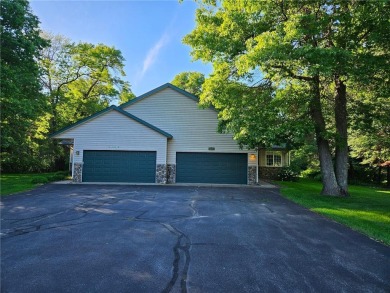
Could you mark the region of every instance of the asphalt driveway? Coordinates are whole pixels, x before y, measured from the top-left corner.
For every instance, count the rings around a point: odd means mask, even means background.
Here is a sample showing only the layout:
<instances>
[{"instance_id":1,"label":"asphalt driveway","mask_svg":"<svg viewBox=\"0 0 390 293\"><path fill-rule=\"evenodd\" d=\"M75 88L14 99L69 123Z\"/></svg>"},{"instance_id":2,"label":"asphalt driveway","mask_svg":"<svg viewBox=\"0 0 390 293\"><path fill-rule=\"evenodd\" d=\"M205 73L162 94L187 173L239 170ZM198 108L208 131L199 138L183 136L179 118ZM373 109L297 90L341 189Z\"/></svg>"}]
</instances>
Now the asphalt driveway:
<instances>
[{"instance_id":1,"label":"asphalt driveway","mask_svg":"<svg viewBox=\"0 0 390 293\"><path fill-rule=\"evenodd\" d=\"M280 197L276 189L217 187L138 186L46 185L32 191L3 198L1 209L1 292L390 292L390 247L385 246L347 228L308 211Z\"/></svg>"}]
</instances>

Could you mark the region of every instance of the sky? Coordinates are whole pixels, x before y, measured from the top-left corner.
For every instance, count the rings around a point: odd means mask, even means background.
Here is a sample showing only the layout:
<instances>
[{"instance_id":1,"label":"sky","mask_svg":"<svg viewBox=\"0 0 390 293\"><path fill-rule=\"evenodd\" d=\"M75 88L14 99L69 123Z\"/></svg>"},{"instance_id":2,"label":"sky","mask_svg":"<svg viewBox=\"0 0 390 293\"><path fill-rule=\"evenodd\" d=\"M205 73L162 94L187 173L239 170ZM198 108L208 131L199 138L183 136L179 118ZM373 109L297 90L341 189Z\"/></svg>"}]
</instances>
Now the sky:
<instances>
[{"instance_id":1,"label":"sky","mask_svg":"<svg viewBox=\"0 0 390 293\"><path fill-rule=\"evenodd\" d=\"M176 74L186 71L198 71L208 75L211 71L211 65L199 61L193 62L190 54L191 48L181 42L183 37L195 28L195 11L198 5L193 1L184 1L180 3L178 0L142 1L127 0L117 1L109 0L81 1L31 0L30 5L31 9L41 22L40 27L44 31L65 36L75 42L88 42L96 44L101 43L106 45L113 46L121 51L125 61L126 80L130 82L133 93L138 96L172 80Z\"/></svg>"}]
</instances>

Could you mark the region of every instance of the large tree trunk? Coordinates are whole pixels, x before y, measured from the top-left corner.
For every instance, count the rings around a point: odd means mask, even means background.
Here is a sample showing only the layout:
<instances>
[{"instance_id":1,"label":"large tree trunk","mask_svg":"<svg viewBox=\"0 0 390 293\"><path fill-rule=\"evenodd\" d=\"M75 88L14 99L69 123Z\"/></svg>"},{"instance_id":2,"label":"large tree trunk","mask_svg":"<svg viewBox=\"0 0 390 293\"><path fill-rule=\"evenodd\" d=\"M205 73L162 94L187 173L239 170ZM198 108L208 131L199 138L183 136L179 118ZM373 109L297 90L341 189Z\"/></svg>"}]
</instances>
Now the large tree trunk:
<instances>
[{"instance_id":1,"label":"large tree trunk","mask_svg":"<svg viewBox=\"0 0 390 293\"><path fill-rule=\"evenodd\" d=\"M323 187L321 194L323 195L338 196L342 195L339 187L337 183L336 177L333 166L332 157L329 145L329 141L327 140L325 135L326 133L325 121L323 115L321 106L319 81L319 77L317 75L312 83L312 87L313 93L312 98L310 102L310 111L312 119L314 123L316 136L316 141L318 149L322 179Z\"/></svg>"},{"instance_id":2,"label":"large tree trunk","mask_svg":"<svg viewBox=\"0 0 390 293\"><path fill-rule=\"evenodd\" d=\"M335 167L336 179L339 186L341 192L343 196L348 196L348 152L347 129L347 106L346 89L346 85L340 80L339 76L335 76L336 95L335 96L335 119L337 135L336 140L335 163Z\"/></svg>"}]
</instances>

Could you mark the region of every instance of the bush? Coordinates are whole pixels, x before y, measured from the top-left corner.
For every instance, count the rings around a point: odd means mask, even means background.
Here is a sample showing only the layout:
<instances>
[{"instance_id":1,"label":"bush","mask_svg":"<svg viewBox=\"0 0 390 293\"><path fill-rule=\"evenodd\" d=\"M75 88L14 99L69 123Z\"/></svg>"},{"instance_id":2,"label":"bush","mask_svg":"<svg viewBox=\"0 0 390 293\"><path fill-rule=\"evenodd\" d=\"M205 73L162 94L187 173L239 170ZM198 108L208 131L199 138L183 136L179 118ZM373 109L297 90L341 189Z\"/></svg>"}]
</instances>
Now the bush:
<instances>
[{"instance_id":1,"label":"bush","mask_svg":"<svg viewBox=\"0 0 390 293\"><path fill-rule=\"evenodd\" d=\"M47 177L42 176L38 176L34 178L31 181L32 184L37 184L48 183L49 181Z\"/></svg>"},{"instance_id":2,"label":"bush","mask_svg":"<svg viewBox=\"0 0 390 293\"><path fill-rule=\"evenodd\" d=\"M298 173L293 170L292 168L288 167L284 167L280 172L278 175L278 180L283 181L297 181L298 177Z\"/></svg>"},{"instance_id":3,"label":"bush","mask_svg":"<svg viewBox=\"0 0 390 293\"><path fill-rule=\"evenodd\" d=\"M58 171L54 174L57 175L63 175L61 176L65 177L69 176L69 171Z\"/></svg>"},{"instance_id":4,"label":"bush","mask_svg":"<svg viewBox=\"0 0 390 293\"><path fill-rule=\"evenodd\" d=\"M315 168L309 168L301 172L301 176L304 178L314 179L317 180L321 180L321 173L319 169L320 168L313 167Z\"/></svg>"},{"instance_id":5,"label":"bush","mask_svg":"<svg viewBox=\"0 0 390 293\"><path fill-rule=\"evenodd\" d=\"M54 174L56 175L52 175L48 177L47 176L48 181L52 182L53 181L57 181L64 180L66 176L59 174Z\"/></svg>"}]
</instances>

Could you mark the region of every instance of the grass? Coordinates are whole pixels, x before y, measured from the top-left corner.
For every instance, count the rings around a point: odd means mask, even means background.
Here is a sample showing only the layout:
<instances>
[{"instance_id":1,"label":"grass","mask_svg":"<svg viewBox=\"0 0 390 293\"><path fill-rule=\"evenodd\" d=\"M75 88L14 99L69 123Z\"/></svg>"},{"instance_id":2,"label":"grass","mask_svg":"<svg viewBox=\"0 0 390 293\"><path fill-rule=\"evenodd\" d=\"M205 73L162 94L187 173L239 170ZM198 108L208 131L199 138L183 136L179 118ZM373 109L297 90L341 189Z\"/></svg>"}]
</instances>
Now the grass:
<instances>
[{"instance_id":1,"label":"grass","mask_svg":"<svg viewBox=\"0 0 390 293\"><path fill-rule=\"evenodd\" d=\"M322 188L321 182L319 182L306 179L302 179L297 182L276 182L282 187L281 192L283 196L313 211L332 219L381 242L390 245L390 190L385 190L377 188L357 186L350 185L349 190L351 196L346 198L331 197L319 195Z\"/></svg>"},{"instance_id":2,"label":"grass","mask_svg":"<svg viewBox=\"0 0 390 293\"><path fill-rule=\"evenodd\" d=\"M61 180L58 172L56 173L44 173L22 174L1 174L0 177L1 196L4 196L23 191L29 190L35 188L40 183L32 183L38 181L43 183L57 180ZM63 179L66 177L62 174Z\"/></svg>"}]
</instances>

